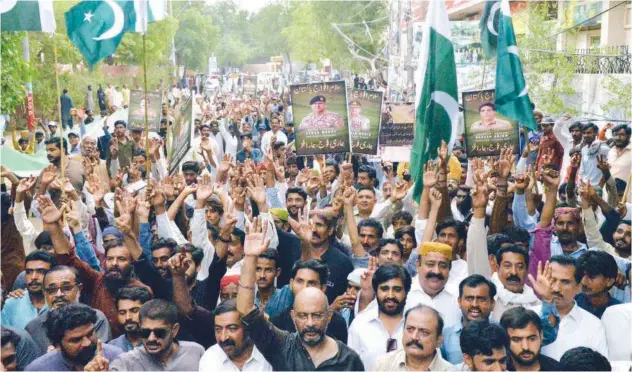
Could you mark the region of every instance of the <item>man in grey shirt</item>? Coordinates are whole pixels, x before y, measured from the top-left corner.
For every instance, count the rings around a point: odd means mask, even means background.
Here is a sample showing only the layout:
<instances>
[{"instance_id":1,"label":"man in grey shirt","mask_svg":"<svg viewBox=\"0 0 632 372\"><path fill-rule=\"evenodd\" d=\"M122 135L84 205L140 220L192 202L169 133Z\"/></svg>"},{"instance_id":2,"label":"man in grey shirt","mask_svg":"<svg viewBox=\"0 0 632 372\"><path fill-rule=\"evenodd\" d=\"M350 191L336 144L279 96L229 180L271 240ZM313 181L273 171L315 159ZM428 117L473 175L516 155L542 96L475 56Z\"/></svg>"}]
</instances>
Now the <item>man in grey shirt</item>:
<instances>
[{"instance_id":1,"label":"man in grey shirt","mask_svg":"<svg viewBox=\"0 0 632 372\"><path fill-rule=\"evenodd\" d=\"M200 360L205 351L203 347L197 343L175 340L180 327L177 321L177 310L174 304L162 299L154 299L143 304L140 313L141 328L140 330L143 346L122 354L109 365L109 371L198 371Z\"/></svg>"},{"instance_id":2,"label":"man in grey shirt","mask_svg":"<svg viewBox=\"0 0 632 372\"><path fill-rule=\"evenodd\" d=\"M81 279L76 269L66 266L60 265L54 267L45 274L44 281L44 292L48 309L28 323L25 328L39 347L42 353L46 353L51 343L47 335L45 324L50 315L51 311L72 303L78 303L82 287ZM106 342L110 340L112 336L110 325L104 314L100 311L95 309L97 319L94 326L96 335L101 341Z\"/></svg>"}]
</instances>

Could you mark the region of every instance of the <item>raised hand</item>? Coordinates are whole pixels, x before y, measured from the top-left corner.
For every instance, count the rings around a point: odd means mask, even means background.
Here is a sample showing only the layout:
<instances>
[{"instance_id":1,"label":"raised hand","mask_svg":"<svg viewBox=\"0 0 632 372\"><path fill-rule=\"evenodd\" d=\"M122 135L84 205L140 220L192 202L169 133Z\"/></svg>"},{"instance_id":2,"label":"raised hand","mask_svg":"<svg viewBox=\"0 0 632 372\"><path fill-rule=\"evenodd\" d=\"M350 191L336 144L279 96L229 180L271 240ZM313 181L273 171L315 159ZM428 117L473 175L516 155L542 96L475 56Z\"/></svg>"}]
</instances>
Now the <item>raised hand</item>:
<instances>
[{"instance_id":1,"label":"raised hand","mask_svg":"<svg viewBox=\"0 0 632 372\"><path fill-rule=\"evenodd\" d=\"M257 174L252 177L247 178L248 185L247 189L247 193L248 197L254 201L259 206L263 206L266 202L266 196L265 185L264 187L265 182Z\"/></svg>"},{"instance_id":2,"label":"raised hand","mask_svg":"<svg viewBox=\"0 0 632 372\"><path fill-rule=\"evenodd\" d=\"M597 167L604 173L609 173L611 168L608 161L607 156L603 155L598 155L597 158Z\"/></svg>"},{"instance_id":3,"label":"raised hand","mask_svg":"<svg viewBox=\"0 0 632 372\"><path fill-rule=\"evenodd\" d=\"M430 189L429 197L431 206L431 209L437 209L441 206L442 196L441 192L435 188Z\"/></svg>"},{"instance_id":4,"label":"raised hand","mask_svg":"<svg viewBox=\"0 0 632 372\"><path fill-rule=\"evenodd\" d=\"M150 217L149 216L151 208L151 204L145 200L138 200L136 206L136 215L139 219L146 220Z\"/></svg>"},{"instance_id":5,"label":"raised hand","mask_svg":"<svg viewBox=\"0 0 632 372\"><path fill-rule=\"evenodd\" d=\"M42 220L46 224L50 224L57 223L62 217L62 213L68 208L67 204L63 204L60 209L56 207L49 196L41 195L37 198L38 202L38 211Z\"/></svg>"},{"instance_id":6,"label":"raised hand","mask_svg":"<svg viewBox=\"0 0 632 372\"><path fill-rule=\"evenodd\" d=\"M124 235L133 235L132 228L132 215L126 211L123 213L121 213L119 217L115 219L115 227L121 231Z\"/></svg>"},{"instance_id":7,"label":"raised hand","mask_svg":"<svg viewBox=\"0 0 632 372\"><path fill-rule=\"evenodd\" d=\"M548 148L543 150L541 156L543 166L549 166L552 164L552 160L555 154L555 152L552 148Z\"/></svg>"},{"instance_id":8,"label":"raised hand","mask_svg":"<svg viewBox=\"0 0 632 372\"><path fill-rule=\"evenodd\" d=\"M553 192L553 191L557 192L558 187L560 183L560 176L559 172L549 168L547 169L543 169L541 173L542 175L542 180L546 187Z\"/></svg>"},{"instance_id":9,"label":"raised hand","mask_svg":"<svg viewBox=\"0 0 632 372\"><path fill-rule=\"evenodd\" d=\"M181 250L180 252L173 255L168 261L169 265L169 269L173 277L184 277L187 271L193 264L190 259L188 259L184 250Z\"/></svg>"},{"instance_id":10,"label":"raised hand","mask_svg":"<svg viewBox=\"0 0 632 372\"><path fill-rule=\"evenodd\" d=\"M501 177L506 180L508 178L515 160L515 156L513 155L514 147L512 146L508 146L510 147L502 148L500 158L497 163L497 168L499 172Z\"/></svg>"},{"instance_id":11,"label":"raised hand","mask_svg":"<svg viewBox=\"0 0 632 372\"><path fill-rule=\"evenodd\" d=\"M224 154L222 160L219 165L218 172L228 172L234 165L232 156L229 154Z\"/></svg>"},{"instance_id":12,"label":"raised hand","mask_svg":"<svg viewBox=\"0 0 632 372\"><path fill-rule=\"evenodd\" d=\"M546 262L543 268L542 261L538 262L537 279L534 278L532 274L527 275L531 283L534 290L540 297L540 298L546 302L552 302L553 298L552 289L552 269L549 261Z\"/></svg>"},{"instance_id":13,"label":"raised hand","mask_svg":"<svg viewBox=\"0 0 632 372\"><path fill-rule=\"evenodd\" d=\"M391 202L396 202L404 198L406 195L408 191L408 184L405 182L402 183L394 185L395 186L393 189L391 196Z\"/></svg>"},{"instance_id":14,"label":"raised hand","mask_svg":"<svg viewBox=\"0 0 632 372\"><path fill-rule=\"evenodd\" d=\"M57 167L51 164L42 170L41 175L41 183L47 186L52 182L54 181L57 176Z\"/></svg>"},{"instance_id":15,"label":"raised hand","mask_svg":"<svg viewBox=\"0 0 632 372\"><path fill-rule=\"evenodd\" d=\"M361 275L361 288L364 293L373 293L372 280L373 276L378 268L378 264L377 257L371 256L369 259L368 267L366 271Z\"/></svg>"},{"instance_id":16,"label":"raised hand","mask_svg":"<svg viewBox=\"0 0 632 372\"><path fill-rule=\"evenodd\" d=\"M438 160L438 166L439 168L443 168L447 167L448 155L448 148L447 144L443 139L441 145L437 150Z\"/></svg>"},{"instance_id":17,"label":"raised hand","mask_svg":"<svg viewBox=\"0 0 632 372\"><path fill-rule=\"evenodd\" d=\"M571 164L570 162L571 167L577 169L580 167L581 163L581 153L579 152L575 152L571 157Z\"/></svg>"},{"instance_id":18,"label":"raised hand","mask_svg":"<svg viewBox=\"0 0 632 372\"><path fill-rule=\"evenodd\" d=\"M168 200L173 200L175 196L176 195L175 190L171 176L166 176L168 177L163 178L160 183L160 186L165 195Z\"/></svg>"},{"instance_id":19,"label":"raised hand","mask_svg":"<svg viewBox=\"0 0 632 372\"><path fill-rule=\"evenodd\" d=\"M308 212L306 206L298 213L298 221L289 216L288 222L289 222L291 228L295 233L303 242L307 243L311 243L313 232L311 224L309 220Z\"/></svg>"},{"instance_id":20,"label":"raised hand","mask_svg":"<svg viewBox=\"0 0 632 372\"><path fill-rule=\"evenodd\" d=\"M297 178L298 185L299 184L304 184L308 181L309 177L309 168L305 167L300 172Z\"/></svg>"},{"instance_id":21,"label":"raised hand","mask_svg":"<svg viewBox=\"0 0 632 372\"><path fill-rule=\"evenodd\" d=\"M488 201L488 190L487 173L480 171L474 174L475 188L471 191L472 201L472 209L482 208L483 209L487 207Z\"/></svg>"},{"instance_id":22,"label":"raised hand","mask_svg":"<svg viewBox=\"0 0 632 372\"><path fill-rule=\"evenodd\" d=\"M110 150L111 159L117 159L118 155L118 140L114 138L110 141L109 151Z\"/></svg>"},{"instance_id":23,"label":"raised hand","mask_svg":"<svg viewBox=\"0 0 632 372\"><path fill-rule=\"evenodd\" d=\"M529 183L529 175L525 173L515 174L515 181L514 186L516 190L520 190L523 192L527 187Z\"/></svg>"},{"instance_id":24,"label":"raised hand","mask_svg":"<svg viewBox=\"0 0 632 372\"><path fill-rule=\"evenodd\" d=\"M98 339L97 344L97 351L95 356L89 363L85 365L84 370L85 371L93 372L98 371L109 371L109 361L103 355L103 350L102 341Z\"/></svg>"},{"instance_id":25,"label":"raised hand","mask_svg":"<svg viewBox=\"0 0 632 372\"><path fill-rule=\"evenodd\" d=\"M197 200L200 201L205 201L213 195L213 188L209 174L202 177L202 178L198 184L197 190L196 192Z\"/></svg>"},{"instance_id":26,"label":"raised hand","mask_svg":"<svg viewBox=\"0 0 632 372\"><path fill-rule=\"evenodd\" d=\"M356 190L352 187L347 187L344 191L342 195L343 196L345 205L349 206L349 207L353 208L355 204L356 194Z\"/></svg>"},{"instance_id":27,"label":"raised hand","mask_svg":"<svg viewBox=\"0 0 632 372\"><path fill-rule=\"evenodd\" d=\"M35 184L37 180L35 177L26 177L21 180L20 181L16 189L17 194L18 193L24 193L32 189L32 188Z\"/></svg>"},{"instance_id":28,"label":"raised hand","mask_svg":"<svg viewBox=\"0 0 632 372\"><path fill-rule=\"evenodd\" d=\"M264 220L258 217L255 217L252 223L246 227L246 234L244 244L244 254L247 256L253 256L257 257L265 252L265 251L269 246L270 240L265 238L269 224Z\"/></svg>"},{"instance_id":29,"label":"raised hand","mask_svg":"<svg viewBox=\"0 0 632 372\"><path fill-rule=\"evenodd\" d=\"M424 166L423 173L423 184L424 188L431 188L435 186L437 182L437 167L433 161L429 160Z\"/></svg>"}]
</instances>

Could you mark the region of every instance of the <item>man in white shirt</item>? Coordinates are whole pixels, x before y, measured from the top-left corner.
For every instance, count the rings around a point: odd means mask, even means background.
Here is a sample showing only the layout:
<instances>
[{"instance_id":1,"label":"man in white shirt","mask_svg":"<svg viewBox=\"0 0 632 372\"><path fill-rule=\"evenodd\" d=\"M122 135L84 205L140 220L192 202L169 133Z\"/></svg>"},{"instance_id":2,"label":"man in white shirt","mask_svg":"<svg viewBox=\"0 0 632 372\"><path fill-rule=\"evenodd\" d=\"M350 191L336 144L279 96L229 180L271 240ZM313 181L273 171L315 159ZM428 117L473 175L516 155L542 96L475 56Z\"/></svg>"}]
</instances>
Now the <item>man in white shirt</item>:
<instances>
[{"instance_id":1,"label":"man in white shirt","mask_svg":"<svg viewBox=\"0 0 632 372\"><path fill-rule=\"evenodd\" d=\"M590 348L605 356L609 355L604 328L600 320L596 317L578 306L574 299L581 289L581 282L583 274L576 259L566 256L559 255L551 257L551 288L556 311L560 317L559 331L556 340L543 348L541 353L554 359L559 360L565 352L572 348L582 346Z\"/></svg>"},{"instance_id":2,"label":"man in white shirt","mask_svg":"<svg viewBox=\"0 0 632 372\"><path fill-rule=\"evenodd\" d=\"M608 155L608 162L611 167L611 173L614 178L618 178L627 182L629 181L632 165L632 143L630 142L631 128L625 124L620 124L613 128L612 131L615 146L610 149Z\"/></svg>"},{"instance_id":3,"label":"man in white shirt","mask_svg":"<svg viewBox=\"0 0 632 372\"><path fill-rule=\"evenodd\" d=\"M581 144L582 140L582 124L577 121L570 123L570 116L564 116L563 118L555 122L553 129L554 134L564 149L564 153L561 171L562 176L566 176L566 170L570 164L570 151Z\"/></svg>"},{"instance_id":4,"label":"man in white shirt","mask_svg":"<svg viewBox=\"0 0 632 372\"><path fill-rule=\"evenodd\" d=\"M597 165L598 156L607 156L610 149L606 144L597 139L597 135L599 130L596 124L590 122L585 124L582 129L583 141L581 149L581 163L579 173L579 177L582 179L588 179L591 185L595 186L599 184L602 176L602 172Z\"/></svg>"},{"instance_id":5,"label":"man in white shirt","mask_svg":"<svg viewBox=\"0 0 632 372\"><path fill-rule=\"evenodd\" d=\"M608 307L601 318L605 331L609 353L607 358L611 361L625 361L629 363L632 359L632 346L629 331L632 327L632 303L625 303Z\"/></svg>"},{"instance_id":6,"label":"man in white shirt","mask_svg":"<svg viewBox=\"0 0 632 372\"><path fill-rule=\"evenodd\" d=\"M374 365L376 357L403 348L402 341L402 335L404 322L403 315L407 295L411 286L411 276L401 265L387 264L378 268L372 277L372 285L377 301L377 309L373 308L369 311L359 315L350 325L348 339L348 345L359 354L365 367Z\"/></svg>"},{"instance_id":7,"label":"man in white shirt","mask_svg":"<svg viewBox=\"0 0 632 372\"><path fill-rule=\"evenodd\" d=\"M259 351L247 334L243 326L236 308L236 301L232 299L223 302L218 305L214 312L214 328L217 344L211 347L205 352L200 360L199 372L232 371L272 371L272 367Z\"/></svg>"},{"instance_id":8,"label":"man in white shirt","mask_svg":"<svg viewBox=\"0 0 632 372\"><path fill-rule=\"evenodd\" d=\"M272 141L272 137L275 137L277 141L283 142L284 144L288 143L287 137L281 130L280 119L277 117L273 117L270 121L271 131L266 132L261 140L261 144L260 148L264 156L274 143Z\"/></svg>"}]
</instances>

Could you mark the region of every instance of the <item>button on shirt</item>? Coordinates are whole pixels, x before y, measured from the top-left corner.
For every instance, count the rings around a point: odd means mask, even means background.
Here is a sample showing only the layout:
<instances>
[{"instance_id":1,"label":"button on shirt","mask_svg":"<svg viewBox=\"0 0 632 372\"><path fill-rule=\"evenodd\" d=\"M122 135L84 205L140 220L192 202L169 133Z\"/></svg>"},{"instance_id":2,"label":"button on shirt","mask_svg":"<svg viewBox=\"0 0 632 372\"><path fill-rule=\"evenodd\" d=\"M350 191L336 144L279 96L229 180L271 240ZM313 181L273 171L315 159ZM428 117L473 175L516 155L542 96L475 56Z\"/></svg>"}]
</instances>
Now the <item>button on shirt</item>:
<instances>
[{"instance_id":1,"label":"button on shirt","mask_svg":"<svg viewBox=\"0 0 632 372\"><path fill-rule=\"evenodd\" d=\"M411 371L406 364L406 354L404 349L391 352L377 358L375 364L371 367L370 371L392 371L396 372L401 371ZM429 365L427 371L451 371L454 366L442 358L441 354L437 351L435 356Z\"/></svg>"},{"instance_id":2,"label":"button on shirt","mask_svg":"<svg viewBox=\"0 0 632 372\"><path fill-rule=\"evenodd\" d=\"M596 351L605 356L608 356L608 350L605 332L602 323L598 318L574 304L573 309L565 316L561 318L557 339L552 343L542 348L542 353L558 361L567 350L581 346L588 347Z\"/></svg>"},{"instance_id":3,"label":"button on shirt","mask_svg":"<svg viewBox=\"0 0 632 372\"><path fill-rule=\"evenodd\" d=\"M206 351L200 360L199 367L199 372L211 372L224 371L228 372L251 371L264 371L262 372L272 371L272 367L254 345L250 358L249 358L244 364L241 370L234 364L222 349L218 343Z\"/></svg>"},{"instance_id":4,"label":"button on shirt","mask_svg":"<svg viewBox=\"0 0 632 372\"><path fill-rule=\"evenodd\" d=\"M413 278L410 292L408 294L406 304L406 309L409 309L419 304L422 304L430 306L439 311L444 321L445 326L448 327L455 324L460 321L462 315L457 303L457 297L451 294L445 289L443 290L433 298L426 294L421 287L418 275Z\"/></svg>"},{"instance_id":5,"label":"button on shirt","mask_svg":"<svg viewBox=\"0 0 632 372\"><path fill-rule=\"evenodd\" d=\"M362 313L356 317L349 328L348 345L359 354L366 368L374 365L376 358L387 353L387 344L389 339L396 339L396 349L402 349L402 336L404 324L403 316L391 336L386 330L379 317L379 309L373 308L366 312Z\"/></svg>"},{"instance_id":6,"label":"button on shirt","mask_svg":"<svg viewBox=\"0 0 632 372\"><path fill-rule=\"evenodd\" d=\"M45 305L39 310L37 310L30 300L28 293L25 293L23 297L19 298L10 298L6 300L2 313L1 324L10 326L21 329L24 329L29 322L47 310L47 306Z\"/></svg>"}]
</instances>

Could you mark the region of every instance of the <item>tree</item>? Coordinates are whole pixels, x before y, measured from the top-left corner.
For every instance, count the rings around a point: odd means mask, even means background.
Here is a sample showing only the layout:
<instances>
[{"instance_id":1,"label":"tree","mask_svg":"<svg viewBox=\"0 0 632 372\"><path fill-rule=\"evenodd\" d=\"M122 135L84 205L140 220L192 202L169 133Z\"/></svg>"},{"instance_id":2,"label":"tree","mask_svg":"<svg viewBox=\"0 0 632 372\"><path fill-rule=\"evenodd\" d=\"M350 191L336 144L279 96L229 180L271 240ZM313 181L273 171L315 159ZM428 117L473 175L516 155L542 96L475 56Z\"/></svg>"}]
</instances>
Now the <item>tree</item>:
<instances>
[{"instance_id":1,"label":"tree","mask_svg":"<svg viewBox=\"0 0 632 372\"><path fill-rule=\"evenodd\" d=\"M604 77L601 83L601 86L610 93L608 102L601 107L602 111L609 117L612 115L619 119L626 120L630 120L632 117L632 107L630 103L632 100L632 81L628 78L620 78L609 75Z\"/></svg>"},{"instance_id":2,"label":"tree","mask_svg":"<svg viewBox=\"0 0 632 372\"><path fill-rule=\"evenodd\" d=\"M255 57L269 57L275 55L288 55L290 49L288 43L288 39L282 32L285 28L289 26L291 21L291 17L288 8L282 4L269 4L254 15L250 21L250 26L249 28L255 51Z\"/></svg>"},{"instance_id":3,"label":"tree","mask_svg":"<svg viewBox=\"0 0 632 372\"><path fill-rule=\"evenodd\" d=\"M24 85L25 81L30 69L28 64L22 57L22 39L26 33L23 32L1 32L0 63L2 67L0 78L2 97L0 101L0 112L6 114L13 116L16 110L20 105L24 105L25 94Z\"/></svg>"},{"instance_id":4,"label":"tree","mask_svg":"<svg viewBox=\"0 0 632 372\"><path fill-rule=\"evenodd\" d=\"M198 3L196 5L183 10L179 18L179 25L178 30L175 35L176 52L177 60L190 69L197 70L206 70L206 66L208 59L215 48L219 37L219 28L214 25L211 18L203 15Z\"/></svg>"},{"instance_id":5,"label":"tree","mask_svg":"<svg viewBox=\"0 0 632 372\"><path fill-rule=\"evenodd\" d=\"M222 37L215 51L215 53L218 59L218 63L222 66L229 67L239 67L246 63L250 57L252 49L242 41L239 35L233 34L227 34Z\"/></svg>"}]
</instances>

